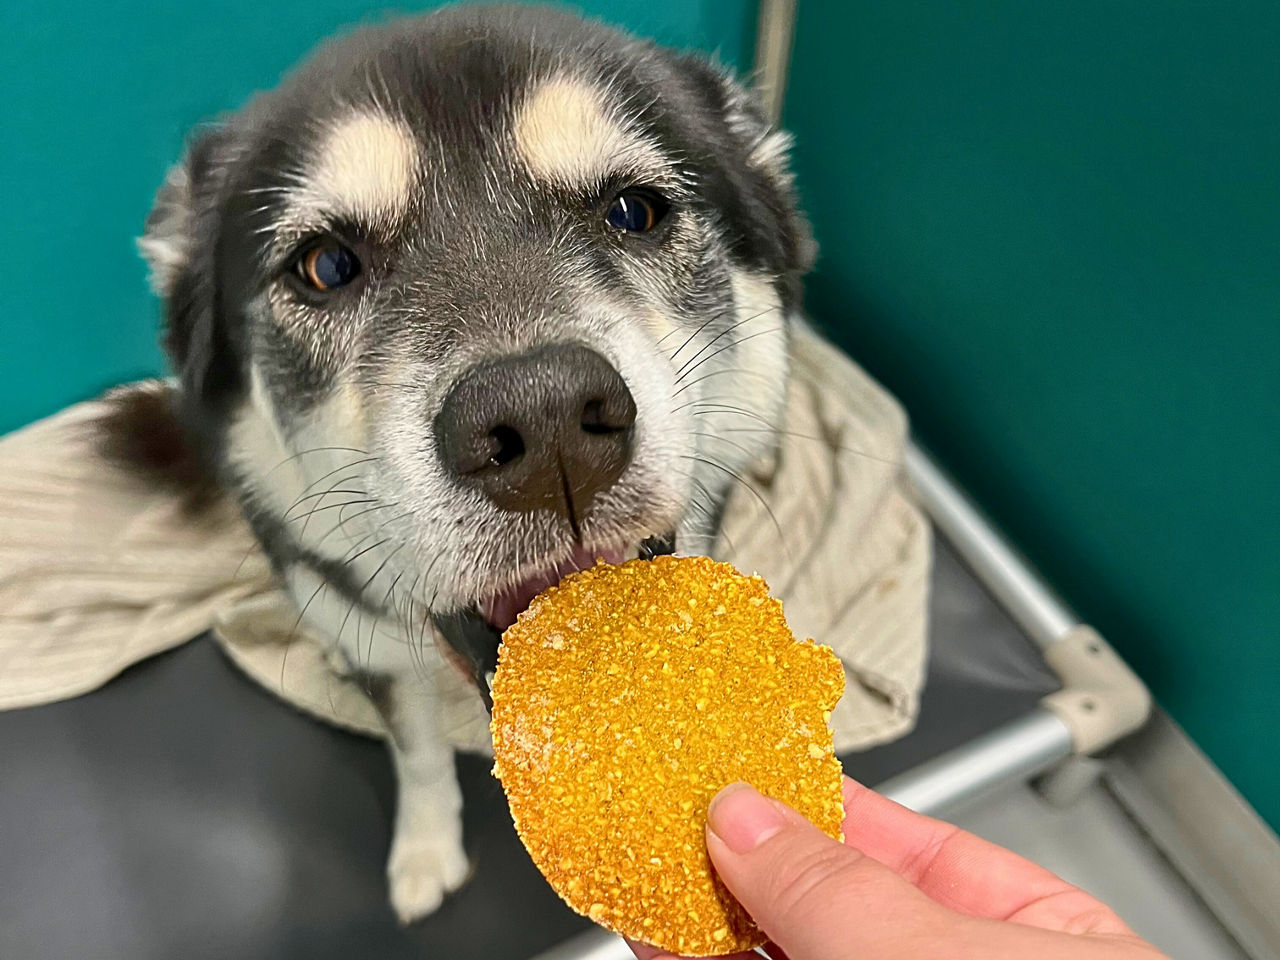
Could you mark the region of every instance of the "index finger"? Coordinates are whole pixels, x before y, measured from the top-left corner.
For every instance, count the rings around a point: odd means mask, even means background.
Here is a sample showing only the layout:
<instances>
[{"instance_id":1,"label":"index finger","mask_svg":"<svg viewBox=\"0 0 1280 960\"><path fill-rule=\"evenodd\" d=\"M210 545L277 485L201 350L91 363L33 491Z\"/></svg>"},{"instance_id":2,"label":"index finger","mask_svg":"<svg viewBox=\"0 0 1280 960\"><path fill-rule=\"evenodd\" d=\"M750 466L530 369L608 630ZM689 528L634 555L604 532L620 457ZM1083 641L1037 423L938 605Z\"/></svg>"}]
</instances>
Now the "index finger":
<instances>
[{"instance_id":1,"label":"index finger","mask_svg":"<svg viewBox=\"0 0 1280 960\"><path fill-rule=\"evenodd\" d=\"M1051 930L1069 929L1073 921L1087 916L1091 933L1130 934L1130 930L1100 901L1032 862L950 824L914 812L846 777L844 782L845 842L892 869L940 905L978 917L1012 921Z\"/></svg>"}]
</instances>

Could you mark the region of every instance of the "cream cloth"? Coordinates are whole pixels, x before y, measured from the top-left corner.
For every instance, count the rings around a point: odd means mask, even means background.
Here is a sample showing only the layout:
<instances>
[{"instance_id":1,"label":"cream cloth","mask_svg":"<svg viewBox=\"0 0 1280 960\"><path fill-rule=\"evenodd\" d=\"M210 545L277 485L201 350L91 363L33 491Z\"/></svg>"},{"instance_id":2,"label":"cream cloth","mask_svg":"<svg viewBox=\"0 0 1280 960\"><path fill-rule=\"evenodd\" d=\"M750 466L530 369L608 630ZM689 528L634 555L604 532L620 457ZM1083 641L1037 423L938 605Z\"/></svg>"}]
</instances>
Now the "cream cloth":
<instances>
[{"instance_id":1,"label":"cream cloth","mask_svg":"<svg viewBox=\"0 0 1280 960\"><path fill-rule=\"evenodd\" d=\"M232 660L269 691L322 720L379 737L386 731L362 689L333 670L322 641L299 630L297 608L279 586L236 507L226 498L195 513L186 509L178 493L149 486L99 456L95 426L108 407L92 400L0 439L0 710L50 703L95 689L129 666L211 629ZM748 475L754 491L732 491L716 555L764 576L782 601L794 632L832 646L846 665L847 690L832 719L839 751L867 747L905 733L914 723L923 675L930 547L929 528L905 492L901 461L907 422L896 402L854 363L803 325L791 340L792 371L784 430L777 454ZM429 678L448 699L446 726L459 749L487 749L487 722L478 697L444 675Z\"/></svg>"}]
</instances>

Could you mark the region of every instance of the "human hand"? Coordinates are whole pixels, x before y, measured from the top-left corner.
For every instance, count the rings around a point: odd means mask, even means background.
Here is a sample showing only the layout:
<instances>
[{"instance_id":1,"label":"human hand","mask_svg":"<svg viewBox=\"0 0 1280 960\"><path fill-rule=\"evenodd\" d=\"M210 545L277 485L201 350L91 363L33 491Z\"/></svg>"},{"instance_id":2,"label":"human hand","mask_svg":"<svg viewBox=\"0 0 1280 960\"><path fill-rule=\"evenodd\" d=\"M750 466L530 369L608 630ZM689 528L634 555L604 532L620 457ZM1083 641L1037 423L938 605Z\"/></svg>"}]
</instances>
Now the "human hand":
<instances>
[{"instance_id":1,"label":"human hand","mask_svg":"<svg viewBox=\"0 0 1280 960\"><path fill-rule=\"evenodd\" d=\"M1165 956L1136 936L1105 904L1027 860L946 823L919 815L846 778L844 784L845 844L836 843L783 803L764 797L745 784L730 784L713 799L708 815L707 848L718 874L772 942L765 948L771 957L795 960L930 960L936 958L977 957L990 960L1160 960ZM639 960L668 956L649 946L631 944Z\"/></svg>"}]
</instances>

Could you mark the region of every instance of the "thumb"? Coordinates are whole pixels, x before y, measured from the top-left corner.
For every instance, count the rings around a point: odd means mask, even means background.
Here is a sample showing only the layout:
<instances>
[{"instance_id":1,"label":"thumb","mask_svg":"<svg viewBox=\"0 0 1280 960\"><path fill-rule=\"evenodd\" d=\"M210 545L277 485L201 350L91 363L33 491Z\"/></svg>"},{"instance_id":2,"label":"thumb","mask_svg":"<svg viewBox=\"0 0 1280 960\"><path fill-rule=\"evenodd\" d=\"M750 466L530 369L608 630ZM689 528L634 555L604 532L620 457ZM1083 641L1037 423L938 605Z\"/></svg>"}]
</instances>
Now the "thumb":
<instances>
[{"instance_id":1,"label":"thumb","mask_svg":"<svg viewBox=\"0 0 1280 960\"><path fill-rule=\"evenodd\" d=\"M948 913L883 864L827 836L785 804L763 796L746 784L738 783L722 789L709 806L707 841L709 855L721 879L769 938L793 960L837 960L854 957L881 960L932 955L925 948L943 936Z\"/></svg>"}]
</instances>

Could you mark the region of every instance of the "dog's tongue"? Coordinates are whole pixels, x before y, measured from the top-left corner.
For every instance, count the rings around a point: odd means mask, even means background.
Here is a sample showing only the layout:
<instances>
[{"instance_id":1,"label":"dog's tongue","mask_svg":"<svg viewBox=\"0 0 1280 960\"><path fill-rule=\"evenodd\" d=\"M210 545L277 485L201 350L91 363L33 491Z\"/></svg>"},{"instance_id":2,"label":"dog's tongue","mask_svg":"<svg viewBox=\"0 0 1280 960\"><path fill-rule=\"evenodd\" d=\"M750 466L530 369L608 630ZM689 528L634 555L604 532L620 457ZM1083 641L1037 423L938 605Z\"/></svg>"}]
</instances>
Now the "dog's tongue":
<instances>
[{"instance_id":1,"label":"dog's tongue","mask_svg":"<svg viewBox=\"0 0 1280 960\"><path fill-rule=\"evenodd\" d=\"M545 589L557 583L568 574L594 565L597 559L610 563L621 563L625 556L625 551L621 548L591 550L578 546L567 560L550 570L535 576L513 588L498 594L483 603L481 612L485 620L501 632L514 623L519 613L526 609L535 597Z\"/></svg>"}]
</instances>

